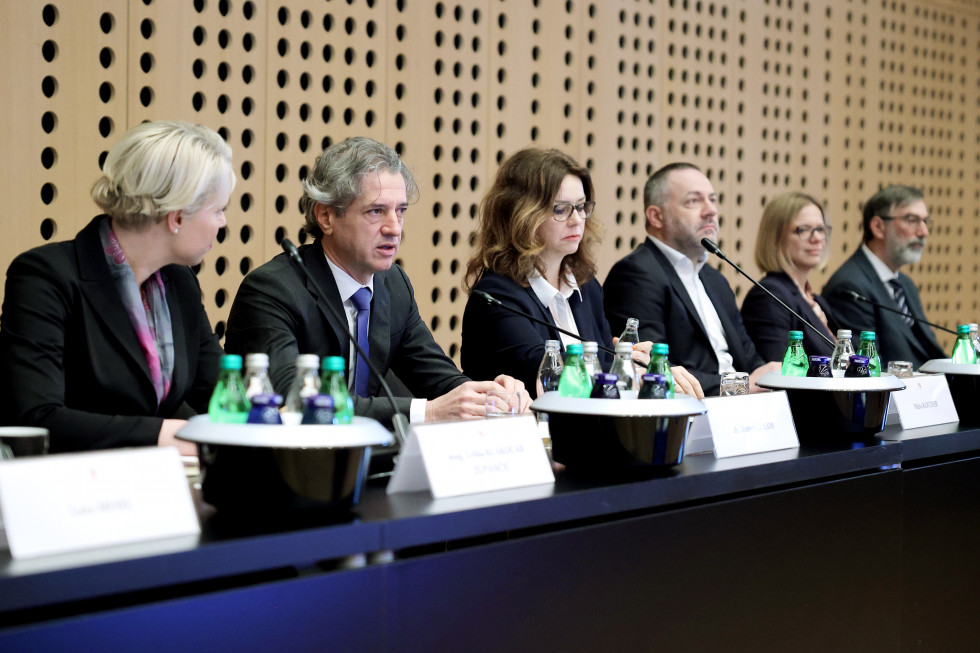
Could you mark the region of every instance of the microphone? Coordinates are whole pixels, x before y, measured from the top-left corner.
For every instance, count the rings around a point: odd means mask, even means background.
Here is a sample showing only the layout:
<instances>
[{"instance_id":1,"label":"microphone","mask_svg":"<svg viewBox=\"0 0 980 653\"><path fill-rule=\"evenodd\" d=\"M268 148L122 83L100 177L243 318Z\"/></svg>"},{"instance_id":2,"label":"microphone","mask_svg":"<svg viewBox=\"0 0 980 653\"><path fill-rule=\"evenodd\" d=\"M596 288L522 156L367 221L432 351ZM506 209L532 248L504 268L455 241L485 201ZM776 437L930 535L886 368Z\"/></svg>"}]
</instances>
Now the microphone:
<instances>
[{"instance_id":1,"label":"microphone","mask_svg":"<svg viewBox=\"0 0 980 653\"><path fill-rule=\"evenodd\" d=\"M947 328L930 322L922 318L920 318L896 308L880 303L874 301L850 289L841 289L837 294L845 296L855 301L867 303L879 308L893 312L912 319L917 322L923 323L932 327L952 334L957 335L956 331Z\"/></svg>"},{"instance_id":2,"label":"microphone","mask_svg":"<svg viewBox=\"0 0 980 653\"><path fill-rule=\"evenodd\" d=\"M703 247L709 252L716 255L730 265L737 271L755 285L766 293L774 300L801 321L815 333L828 343L832 348L836 346L836 341L831 338L800 315L772 293L772 292L750 276L723 253L716 243L705 237L700 240Z\"/></svg>"},{"instance_id":3,"label":"microphone","mask_svg":"<svg viewBox=\"0 0 980 653\"><path fill-rule=\"evenodd\" d=\"M535 317L518 309L507 305L486 292L478 290L473 290L472 292L482 297L489 304L498 306L510 312L518 315L580 341L585 341L582 337L576 334L556 326L548 322ZM601 344L597 343L599 349L609 353L615 355L616 351Z\"/></svg>"},{"instance_id":4,"label":"microphone","mask_svg":"<svg viewBox=\"0 0 980 653\"><path fill-rule=\"evenodd\" d=\"M365 360L371 373L379 382L394 412L392 419L396 439L400 449L407 439L409 428L408 418L398 410L393 394L388 384L357 341L356 334L352 329L345 328L348 332L350 339L356 350ZM309 272L296 247L288 238L284 238L281 243L282 248L302 272L305 277L313 286L320 297L327 298L326 294L315 277ZM338 308L328 301L324 301L332 317L341 324L348 325L347 319Z\"/></svg>"}]
</instances>

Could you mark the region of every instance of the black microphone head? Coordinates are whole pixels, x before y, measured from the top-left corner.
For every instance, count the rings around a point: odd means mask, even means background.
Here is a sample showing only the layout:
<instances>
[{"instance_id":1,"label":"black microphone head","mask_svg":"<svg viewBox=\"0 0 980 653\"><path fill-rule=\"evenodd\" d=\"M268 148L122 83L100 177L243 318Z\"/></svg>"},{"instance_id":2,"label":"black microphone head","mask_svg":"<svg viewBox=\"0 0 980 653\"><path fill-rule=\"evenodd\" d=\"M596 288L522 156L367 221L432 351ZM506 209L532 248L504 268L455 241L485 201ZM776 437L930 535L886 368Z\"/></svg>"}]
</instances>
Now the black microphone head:
<instances>
[{"instance_id":1,"label":"black microphone head","mask_svg":"<svg viewBox=\"0 0 980 653\"><path fill-rule=\"evenodd\" d=\"M867 301L867 298L853 290L847 289L841 289L840 294L844 295L856 301Z\"/></svg>"},{"instance_id":2,"label":"black microphone head","mask_svg":"<svg viewBox=\"0 0 980 653\"><path fill-rule=\"evenodd\" d=\"M480 296L489 304L495 304L499 305L501 302L485 291L475 290L473 291Z\"/></svg>"},{"instance_id":3,"label":"black microphone head","mask_svg":"<svg viewBox=\"0 0 980 653\"><path fill-rule=\"evenodd\" d=\"M298 262L302 264L302 260L296 247L288 238L284 238L281 242L281 246L286 253L293 259Z\"/></svg>"},{"instance_id":4,"label":"black microphone head","mask_svg":"<svg viewBox=\"0 0 980 653\"><path fill-rule=\"evenodd\" d=\"M710 253L714 254L720 257L725 258L723 253L717 244L709 238L706 237L701 239L701 243L704 248Z\"/></svg>"}]
</instances>

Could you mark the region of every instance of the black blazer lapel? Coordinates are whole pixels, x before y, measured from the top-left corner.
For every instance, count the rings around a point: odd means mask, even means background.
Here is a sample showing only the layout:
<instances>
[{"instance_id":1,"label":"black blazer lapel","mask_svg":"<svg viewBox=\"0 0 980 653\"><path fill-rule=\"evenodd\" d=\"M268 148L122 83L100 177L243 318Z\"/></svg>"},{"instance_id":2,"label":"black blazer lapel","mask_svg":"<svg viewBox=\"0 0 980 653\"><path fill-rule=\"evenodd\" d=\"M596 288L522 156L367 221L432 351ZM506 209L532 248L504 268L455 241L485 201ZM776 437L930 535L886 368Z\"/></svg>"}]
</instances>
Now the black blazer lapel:
<instances>
[{"instance_id":1,"label":"black blazer lapel","mask_svg":"<svg viewBox=\"0 0 980 653\"><path fill-rule=\"evenodd\" d=\"M162 272L170 318L174 350L174 368L170 391L158 411L162 414L169 414L171 411L170 407L176 403L176 398L184 396L184 389L188 387L190 383L187 366L179 362L190 360L187 345L183 298L178 296L172 280L166 273Z\"/></svg>"},{"instance_id":2,"label":"black blazer lapel","mask_svg":"<svg viewBox=\"0 0 980 653\"><path fill-rule=\"evenodd\" d=\"M707 332L693 303L686 288L668 259L655 244L646 239L644 243L652 252L655 259L662 269L663 273L669 281L672 293L677 301L681 302L688 314L690 322L699 328L705 343L710 343Z\"/></svg>"},{"instance_id":3,"label":"black blazer lapel","mask_svg":"<svg viewBox=\"0 0 980 653\"><path fill-rule=\"evenodd\" d=\"M338 347L338 355L342 355L349 362L350 341L346 318L341 325L327 306L328 302L338 309L343 316L345 310L333 275L319 240L302 251L305 264L311 276L306 279L306 286L311 295L316 298L317 305L326 322L329 326L334 340ZM321 297L317 288L311 278L316 278L316 282L327 296Z\"/></svg>"}]
</instances>

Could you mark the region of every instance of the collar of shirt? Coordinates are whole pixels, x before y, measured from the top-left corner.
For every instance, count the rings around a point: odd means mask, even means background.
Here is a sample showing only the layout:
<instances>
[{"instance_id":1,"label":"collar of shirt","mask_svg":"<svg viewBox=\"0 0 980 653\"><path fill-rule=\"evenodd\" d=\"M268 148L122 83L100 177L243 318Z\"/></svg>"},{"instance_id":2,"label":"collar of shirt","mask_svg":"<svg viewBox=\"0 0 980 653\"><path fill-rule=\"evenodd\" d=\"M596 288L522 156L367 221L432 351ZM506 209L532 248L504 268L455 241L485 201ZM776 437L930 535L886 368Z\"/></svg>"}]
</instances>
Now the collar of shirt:
<instances>
[{"instance_id":1,"label":"collar of shirt","mask_svg":"<svg viewBox=\"0 0 980 653\"><path fill-rule=\"evenodd\" d=\"M337 265L324 253L325 258L331 270L341 298L343 302L347 303L353 294L362 287L366 287L371 291L373 297L373 274L367 284L362 284Z\"/></svg>"},{"instance_id":2,"label":"collar of shirt","mask_svg":"<svg viewBox=\"0 0 980 653\"><path fill-rule=\"evenodd\" d=\"M574 278L567 276L561 280L561 289L557 289L535 271L529 279L529 285L543 305L547 307L551 304L556 294L561 294L566 303L573 293L578 293L580 302L582 298L581 292Z\"/></svg>"},{"instance_id":3,"label":"collar of shirt","mask_svg":"<svg viewBox=\"0 0 980 653\"><path fill-rule=\"evenodd\" d=\"M683 267L689 270L692 266L696 275L708 261L709 255L705 250L695 263L691 259L682 253L672 248L650 234L646 237L665 255L676 270Z\"/></svg>"},{"instance_id":4,"label":"collar of shirt","mask_svg":"<svg viewBox=\"0 0 980 653\"><path fill-rule=\"evenodd\" d=\"M860 248L868 259L876 273L886 288L889 288L888 283L890 280L899 278L899 272L894 272L869 249L866 244L862 244Z\"/></svg>"}]
</instances>

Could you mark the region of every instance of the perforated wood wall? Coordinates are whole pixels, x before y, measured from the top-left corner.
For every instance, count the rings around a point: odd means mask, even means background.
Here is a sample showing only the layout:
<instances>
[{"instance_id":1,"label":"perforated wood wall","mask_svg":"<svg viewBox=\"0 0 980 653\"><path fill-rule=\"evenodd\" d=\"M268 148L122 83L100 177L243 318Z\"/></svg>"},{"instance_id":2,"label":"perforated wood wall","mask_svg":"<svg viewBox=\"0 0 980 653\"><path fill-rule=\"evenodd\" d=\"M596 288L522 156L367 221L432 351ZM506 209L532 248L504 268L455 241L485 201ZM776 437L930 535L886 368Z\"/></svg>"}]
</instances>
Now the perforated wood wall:
<instances>
[{"instance_id":1,"label":"perforated wood wall","mask_svg":"<svg viewBox=\"0 0 980 653\"><path fill-rule=\"evenodd\" d=\"M422 314L445 349L457 356L464 299L460 286L481 196L502 157L531 142L562 148L589 166L597 183L598 216L606 226L599 277L643 237L642 184L654 169L673 160L693 161L707 171L722 199L722 247L750 273L757 224L767 198L789 190L804 190L823 201L835 228L830 265L816 280L816 287L859 245L861 202L887 182L923 186L936 224L921 262L909 271L920 285L929 317L948 326L980 316L980 1L788 0L466 0L437 2L430 0L107 0L101 1L0 2L0 32L4 170L0 183L4 204L0 268L25 248L71 237L97 212L87 195L106 151L125 129L145 119L174 118L200 122L219 130L233 146L239 180L228 215L229 226L199 270L205 305L219 334L242 276L278 252L282 237L300 239L300 181L324 146L354 134L368 135L397 147L421 181L422 199L410 211L400 258L413 280ZM725 270L741 297L747 283Z\"/></svg>"}]
</instances>

